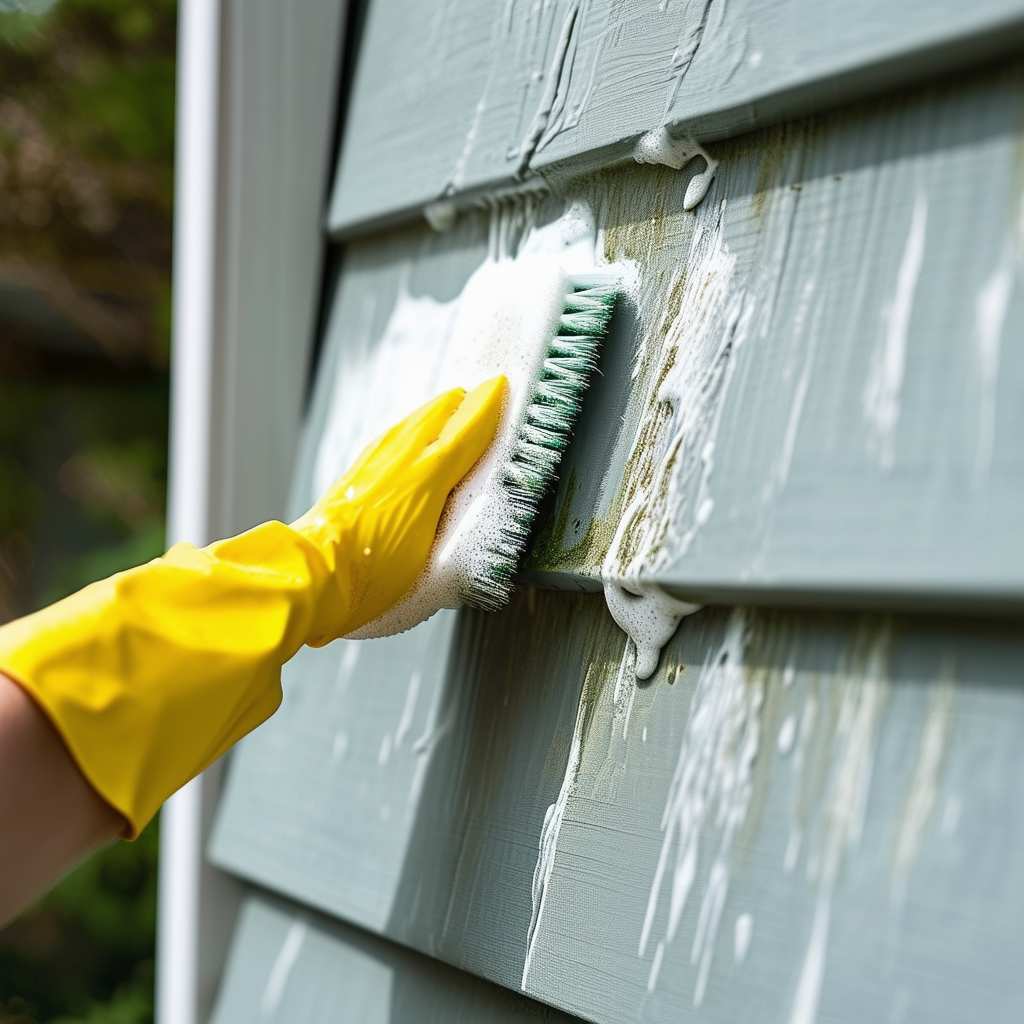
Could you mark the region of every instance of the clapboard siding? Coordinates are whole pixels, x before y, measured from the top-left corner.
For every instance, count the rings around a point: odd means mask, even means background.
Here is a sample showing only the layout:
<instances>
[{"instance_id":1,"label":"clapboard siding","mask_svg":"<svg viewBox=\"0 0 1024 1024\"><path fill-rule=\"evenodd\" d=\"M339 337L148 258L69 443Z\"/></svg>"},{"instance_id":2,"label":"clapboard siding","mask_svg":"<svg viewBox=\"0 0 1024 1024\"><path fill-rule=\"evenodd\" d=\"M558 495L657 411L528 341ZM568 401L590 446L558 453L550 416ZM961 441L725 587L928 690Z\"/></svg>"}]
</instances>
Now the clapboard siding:
<instances>
[{"instance_id":1,"label":"clapboard siding","mask_svg":"<svg viewBox=\"0 0 1024 1024\"><path fill-rule=\"evenodd\" d=\"M450 613L396 640L336 643L324 651L304 652L287 669L285 706L237 751L213 848L215 862L261 884L594 1021L784 1021L845 1020L1018 1021L1024 1011L1024 873L1018 853L1024 840L1024 636L1016 625L842 614L706 610L684 621L650 684L636 686L629 648L598 595L527 590L502 614ZM802 998L811 1000L810 1016L791 1016ZM430 634L429 647L416 647L415 634Z\"/></svg>"},{"instance_id":2,"label":"clapboard siding","mask_svg":"<svg viewBox=\"0 0 1024 1024\"><path fill-rule=\"evenodd\" d=\"M256 1021L311 1024L518 1024L529 1021L569 1024L575 1019L340 923L266 895L253 893L245 900L211 1024L237 1024Z\"/></svg>"},{"instance_id":3,"label":"clapboard siding","mask_svg":"<svg viewBox=\"0 0 1024 1024\"><path fill-rule=\"evenodd\" d=\"M371 437L444 383L445 327L464 282L487 257L513 255L521 238L572 236L623 273L624 291L594 384L511 605L503 613L444 612L400 637L303 650L286 668L283 708L235 752L210 851L217 866L322 912L591 1021L1019 1021L1024 1013L1024 872L1017 852L1024 841L1024 533L1024 302L1024 63L1009 61L836 109L837 100L1012 45L1020 14L1010 5L858 7L711 3L578 7L569 44L568 104L594 80L577 125L555 133L528 161L546 177L478 209L473 190L511 178L508 153L544 79L516 92L535 54L550 56L568 5L499 6L371 4L329 224L348 235L291 490L298 515ZM635 683L634 653L599 593L604 579L649 581L711 606L684 620L649 684ZM699 162L680 170L621 161L636 135L671 121L699 130L718 169L703 201L686 210ZM224 989L238 999L287 943L289 911L254 903L241 926ZM466 201L442 234L403 216L450 186ZM703 27L692 61L666 107L666 61L695 16ZM741 136L724 136L811 106L831 109ZM330 1006L344 999L326 967L310 967ZM467 147L467 125L486 87L488 99ZM602 17L626 20L601 37Z\"/></svg>"},{"instance_id":4,"label":"clapboard siding","mask_svg":"<svg viewBox=\"0 0 1024 1024\"><path fill-rule=\"evenodd\" d=\"M1024 40L1024 10L1019 0L984 0L967 6L942 0L875 0L853 4L832 0L796 0L786 3L757 0L632 0L628 3L593 3L570 0L542 4L484 0L467 3L424 3L420 0L376 0L371 4L330 213L331 229L346 232L405 216L444 195L470 194L532 174L557 172L562 165L591 166L629 157L638 135L667 124L706 141L723 138L1010 52Z\"/></svg>"},{"instance_id":5,"label":"clapboard siding","mask_svg":"<svg viewBox=\"0 0 1024 1024\"><path fill-rule=\"evenodd\" d=\"M561 473L559 495L533 547L531 580L544 586L599 587L601 567L653 580L690 599L1020 611L1024 592L1024 303L1022 299L1024 71L1012 66L753 134L714 148L721 165L707 198L693 213L682 210L690 172L637 166L574 179L540 206L540 223L581 202L595 214L601 257L625 268L630 283ZM300 459L292 512L298 515L373 435L439 388L445 336L420 319L421 336L407 352L399 329L413 308L421 318L452 298L486 254L487 232L522 211L512 200L494 212L467 214L450 234L436 235L423 224L349 244L328 328L327 349ZM615 537L627 512L631 533Z\"/></svg>"}]
</instances>

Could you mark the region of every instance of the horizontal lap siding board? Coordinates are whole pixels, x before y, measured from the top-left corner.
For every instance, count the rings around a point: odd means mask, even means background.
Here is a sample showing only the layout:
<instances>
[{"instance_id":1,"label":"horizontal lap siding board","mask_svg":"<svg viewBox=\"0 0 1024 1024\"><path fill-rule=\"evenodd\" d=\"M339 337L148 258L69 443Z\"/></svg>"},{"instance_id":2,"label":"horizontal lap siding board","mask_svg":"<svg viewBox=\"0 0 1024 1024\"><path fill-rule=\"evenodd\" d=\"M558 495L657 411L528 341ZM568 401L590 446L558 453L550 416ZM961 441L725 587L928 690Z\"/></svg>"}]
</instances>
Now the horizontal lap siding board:
<instances>
[{"instance_id":1,"label":"horizontal lap siding board","mask_svg":"<svg viewBox=\"0 0 1024 1024\"><path fill-rule=\"evenodd\" d=\"M1019 0L984 0L967 6L936 0L848 4L835 0L798 0L792 3L640 0L614 4L567 0L542 4L487 0L455 4L414 0L377 0L371 3L329 217L331 230L349 232L405 215L444 195L471 194L533 172L558 174L561 165L590 166L629 156L639 134L670 124L705 141L729 137L769 123L822 109L1013 51L1024 38L1024 8Z\"/></svg>"},{"instance_id":2,"label":"horizontal lap siding board","mask_svg":"<svg viewBox=\"0 0 1024 1024\"><path fill-rule=\"evenodd\" d=\"M1021 299L1024 69L1011 63L708 146L720 167L703 204L682 208L694 171L628 164L571 177L563 166L550 190L463 211L449 233L432 233L421 220L349 240L333 297L291 500L296 515L378 430L431 393L443 376L445 326L469 274L524 232L594 219L601 255L627 269L628 285L553 498L539 520L522 589L504 613L446 612L400 637L302 651L286 668L284 707L236 750L210 853L224 870L591 1021L1019 1020L1024 1012L1024 874L1016 854L1024 840L1024 636L1017 621L923 617L932 605L966 615L1020 611L1024 577L1024 359ZM473 146L463 146L493 25L480 17L475 42L447 30L466 8L447 4L424 28L418 6L372 5L331 227L380 224L438 195L465 150L460 190L508 176L508 117L485 104ZM789 603L798 611L710 608L683 622L649 685L634 683L631 648L606 609L599 590L602 570L635 570L682 596L730 604ZM711 5L700 45L675 100L722 136L740 124L699 106L714 89L726 113L752 101L759 27L774 11ZM836 24L851 66L939 51L941 40L1018 18L1014 7L991 4L953 15L921 2L883 50L864 11L819 9L867 28L867 38ZM256 972L288 929L249 908L224 990ZM552 136L531 166L588 152L614 161L621 123L602 136L584 111L579 126ZM802 59L775 39L763 59L773 85L755 103L800 92L784 66ZM573 61L583 68L598 6L579 5ZM732 45L747 56L728 83L699 64ZM662 79L650 124L624 98L621 115L634 134L664 123ZM437 108L420 128L402 121L423 97ZM676 31L702 5L666 5ZM624 29L605 44L627 48L641 45ZM822 69L840 66L836 51L822 44ZM391 75L397 94L372 85L378 73ZM594 97L615 80L596 76Z\"/></svg>"},{"instance_id":3,"label":"horizontal lap siding board","mask_svg":"<svg viewBox=\"0 0 1024 1024\"><path fill-rule=\"evenodd\" d=\"M681 208L690 173L636 165L572 180L535 215L542 223L577 202L594 212L604 253L632 275L563 467L557 506L543 524L530 561L531 579L545 586L596 587L610 545L612 568L642 568L644 576L692 599L1020 609L1024 596L1024 367L1024 300L1019 286L1024 248L1024 71L1013 66L754 134L715 148L721 166L706 200L692 213ZM297 516L372 436L441 387L445 350L439 318L486 253L487 232L524 209L511 200L493 214L465 214L451 234L435 235L424 224L350 243L328 327L326 349L300 460L292 510ZM640 543L612 541L627 509Z\"/></svg>"},{"instance_id":4,"label":"horizontal lap siding board","mask_svg":"<svg viewBox=\"0 0 1024 1024\"><path fill-rule=\"evenodd\" d=\"M225 977L210 1024L233 1024L256 1021L311 1024L515 1024L544 1021L554 1024L573 1024L570 1017L340 923L263 894L251 894L243 904Z\"/></svg>"},{"instance_id":5,"label":"horizontal lap siding board","mask_svg":"<svg viewBox=\"0 0 1024 1024\"><path fill-rule=\"evenodd\" d=\"M587 444L591 428L606 443L605 411L592 401L562 473L561 499L577 488L537 566L594 579L621 511L620 479L654 491L666 448L681 440L673 494L648 504L646 528L672 523L665 538L645 553L646 576L700 600L772 600L1018 609L1024 594L1024 363L1024 292L1020 289L1024 232L1024 83L1019 65L997 73L747 137L715 149L723 163L706 201L655 256L671 283L640 316L664 316L674 287L683 291L681 310L648 329L655 356L639 363L651 381L632 389L625 413L629 424L599 481L593 466L603 448ZM657 433L655 480L644 479L631 445L665 400L676 402L672 417ZM604 247L629 253L643 243L632 229L610 231ZM639 225L660 198L648 193L628 218ZM624 180L623 191L644 192L639 171ZM659 374L672 358L680 364L658 392Z\"/></svg>"},{"instance_id":6,"label":"horizontal lap siding board","mask_svg":"<svg viewBox=\"0 0 1024 1024\"><path fill-rule=\"evenodd\" d=\"M634 686L626 644L598 595L527 590L503 614L451 614L413 632L432 631L441 678L423 678L411 715L406 712L416 657L402 658L412 638L364 643L357 659L352 641L304 654L288 667L285 705L237 753L213 849L216 863L281 892L585 1018L601 1022L845 1020L1017 1021L1024 1011L1019 965L1024 949L1024 878L1018 853L1024 840L1024 641L1017 626L857 614L708 610L684 621L650 684ZM383 672L373 647L398 650ZM338 734L350 736L340 756Z\"/></svg>"}]
</instances>

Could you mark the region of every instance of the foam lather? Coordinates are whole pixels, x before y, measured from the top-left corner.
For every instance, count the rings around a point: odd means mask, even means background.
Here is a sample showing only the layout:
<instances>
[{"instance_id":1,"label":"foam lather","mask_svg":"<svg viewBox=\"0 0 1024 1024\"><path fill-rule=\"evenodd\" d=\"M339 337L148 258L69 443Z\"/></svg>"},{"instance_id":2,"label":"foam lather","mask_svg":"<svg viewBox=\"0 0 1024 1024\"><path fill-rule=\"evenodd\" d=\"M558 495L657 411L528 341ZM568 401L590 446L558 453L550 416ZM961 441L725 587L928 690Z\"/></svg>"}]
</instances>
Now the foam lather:
<instances>
[{"instance_id":1,"label":"foam lather","mask_svg":"<svg viewBox=\"0 0 1024 1024\"><path fill-rule=\"evenodd\" d=\"M614 302L615 290L607 275L575 276L568 274L555 256L537 253L511 260L488 260L471 276L459 298L442 376L468 389L501 373L508 377L509 389L501 425L492 447L449 497L427 568L408 595L390 610L350 635L357 639L391 635L411 628L442 608L473 607L496 611L507 603L517 562L523 554L539 503L553 481L597 357Z\"/></svg>"}]
</instances>

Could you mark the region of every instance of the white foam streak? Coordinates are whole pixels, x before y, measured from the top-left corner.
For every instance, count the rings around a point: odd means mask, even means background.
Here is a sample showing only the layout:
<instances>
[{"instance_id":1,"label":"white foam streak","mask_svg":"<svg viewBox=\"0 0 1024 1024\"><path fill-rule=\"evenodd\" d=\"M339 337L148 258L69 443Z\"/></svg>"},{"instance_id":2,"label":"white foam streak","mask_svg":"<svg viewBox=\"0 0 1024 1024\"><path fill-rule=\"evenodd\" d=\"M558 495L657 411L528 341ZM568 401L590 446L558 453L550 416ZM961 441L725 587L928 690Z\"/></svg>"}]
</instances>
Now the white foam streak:
<instances>
[{"instance_id":1,"label":"white foam streak","mask_svg":"<svg viewBox=\"0 0 1024 1024\"><path fill-rule=\"evenodd\" d=\"M664 126L647 132L637 141L633 154L635 162L643 164L660 164L680 171L695 158L700 157L705 161L704 169L693 176L687 186L683 203L684 210L690 211L697 207L705 198L718 168L718 164L697 141L688 136L672 137Z\"/></svg>"},{"instance_id":2,"label":"white foam streak","mask_svg":"<svg viewBox=\"0 0 1024 1024\"><path fill-rule=\"evenodd\" d=\"M855 637L851 655L835 674L835 685L840 688L841 700L835 736L828 743L833 752L826 798L819 814L821 845L808 860L808 875L816 884L815 908L811 931L790 1015L790 1024L812 1024L816 1021L826 965L832 897L842 864L844 851L857 845L861 837L873 770L877 728L888 691L888 665L892 642L892 623L886 620L882 625L862 627Z\"/></svg>"},{"instance_id":3,"label":"white foam streak","mask_svg":"<svg viewBox=\"0 0 1024 1024\"><path fill-rule=\"evenodd\" d=\"M1014 253L1011 245L1007 244L998 265L977 296L975 310L975 349L979 386L979 407L974 466L974 482L976 486L987 481L991 468L995 436L997 390L1003 330L1016 278Z\"/></svg>"},{"instance_id":4,"label":"white foam streak","mask_svg":"<svg viewBox=\"0 0 1024 1024\"><path fill-rule=\"evenodd\" d=\"M737 917L734 928L734 958L736 963L742 965L745 961L751 944L753 931L753 916L749 913L743 913Z\"/></svg>"},{"instance_id":5,"label":"white foam streak","mask_svg":"<svg viewBox=\"0 0 1024 1024\"><path fill-rule=\"evenodd\" d=\"M954 660L948 657L942 663L939 680L930 688L928 713L922 730L917 759L900 823L895 856L895 895L899 902L904 898L909 870L918 856L927 829L938 802L941 771L952 732L956 693Z\"/></svg>"},{"instance_id":6,"label":"white foam streak","mask_svg":"<svg viewBox=\"0 0 1024 1024\"><path fill-rule=\"evenodd\" d=\"M863 397L863 412L869 431L869 450L877 459L882 469L888 472L893 466L895 454L895 436L900 414L901 395L905 371L909 327L917 285L924 257L928 214L928 199L924 193L918 193L915 200L910 226L897 276L893 298L883 311L883 333L873 354Z\"/></svg>"},{"instance_id":7,"label":"white foam streak","mask_svg":"<svg viewBox=\"0 0 1024 1024\"><path fill-rule=\"evenodd\" d=\"M515 498L506 485L503 468L509 461L528 404L532 399L569 290L569 274L592 272L598 266L595 219L586 204L574 203L559 219L536 227L536 197L527 195L493 203L489 225L489 258L472 274L458 296L448 301L413 295L403 282L379 341L372 338L376 299L366 299L357 335L339 356L330 406L314 462L312 499L322 494L372 440L404 416L447 388L474 386L501 373L509 380L509 394L496 442L450 496L427 569L408 596L387 612L351 635L359 639L402 632L443 607L460 607L475 580L489 579L509 523L515 521Z\"/></svg>"},{"instance_id":8,"label":"white foam streak","mask_svg":"<svg viewBox=\"0 0 1024 1024\"><path fill-rule=\"evenodd\" d=\"M532 884L532 913L527 939L527 948L520 988L525 991L537 939L542 919L557 848L558 837L570 795L574 792L578 775L582 746L582 736L587 708L585 701L581 699L578 710L566 769L557 799L547 809L539 840L539 853Z\"/></svg>"},{"instance_id":9,"label":"white foam streak","mask_svg":"<svg viewBox=\"0 0 1024 1024\"><path fill-rule=\"evenodd\" d=\"M664 838L651 888L637 955L644 956L661 901L664 878L674 850L675 860L663 944L666 948L674 939L691 894L698 870L702 838L713 828L718 832L718 846L700 904L690 959L699 965L693 1003L700 1006L706 992L717 935L730 884L730 856L737 832L745 820L752 793L752 766L759 746L759 714L765 686L759 679L746 677L743 663L748 631L746 613L738 608L731 616L721 646L708 657L697 682L679 758L662 818Z\"/></svg>"},{"instance_id":10,"label":"white foam streak","mask_svg":"<svg viewBox=\"0 0 1024 1024\"><path fill-rule=\"evenodd\" d=\"M653 674L661 646L671 637L682 616L698 609L699 605L676 602L648 580L670 559L682 557L713 514L714 502L710 490L716 440L723 405L735 367L735 353L748 331L752 311L732 283L736 260L724 240L725 202L716 208L702 207L687 257L671 287L683 289L677 312L671 321L660 325L664 340L650 379L655 384L647 395L629 459L630 469L620 488L627 501L601 569L609 611L638 647L637 678ZM644 348L653 342L645 337Z\"/></svg>"},{"instance_id":11,"label":"white foam streak","mask_svg":"<svg viewBox=\"0 0 1024 1024\"><path fill-rule=\"evenodd\" d=\"M402 744L412 725L417 700L423 674L417 669L411 675L399 722L395 732L394 745L396 749L401 748Z\"/></svg>"},{"instance_id":12,"label":"white foam streak","mask_svg":"<svg viewBox=\"0 0 1024 1024\"><path fill-rule=\"evenodd\" d=\"M260 1006L261 1015L267 1017L274 1015L279 1008L288 981L296 963L308 933L308 923L300 919L292 922L281 947L268 975Z\"/></svg>"},{"instance_id":13,"label":"white foam streak","mask_svg":"<svg viewBox=\"0 0 1024 1024\"><path fill-rule=\"evenodd\" d=\"M823 980L831 911L831 892L820 892L816 900L811 934L796 992L789 1024L815 1024Z\"/></svg>"}]
</instances>

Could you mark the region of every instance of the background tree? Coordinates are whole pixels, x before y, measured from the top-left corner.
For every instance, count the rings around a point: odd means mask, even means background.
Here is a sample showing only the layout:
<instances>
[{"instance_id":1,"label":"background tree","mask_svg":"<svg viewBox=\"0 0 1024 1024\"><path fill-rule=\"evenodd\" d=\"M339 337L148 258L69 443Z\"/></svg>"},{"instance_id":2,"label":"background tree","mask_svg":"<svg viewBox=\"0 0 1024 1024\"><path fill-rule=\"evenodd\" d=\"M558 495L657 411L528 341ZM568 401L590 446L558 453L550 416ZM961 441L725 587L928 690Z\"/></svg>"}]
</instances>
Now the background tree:
<instances>
[{"instance_id":1,"label":"background tree","mask_svg":"<svg viewBox=\"0 0 1024 1024\"><path fill-rule=\"evenodd\" d=\"M104 575L160 554L164 538L176 7L172 0L0 0L0 622L38 607ZM133 844L118 843L73 873L49 896L0 935L0 1022L87 1021L138 1022L151 1020L157 835L153 827Z\"/></svg>"}]
</instances>

